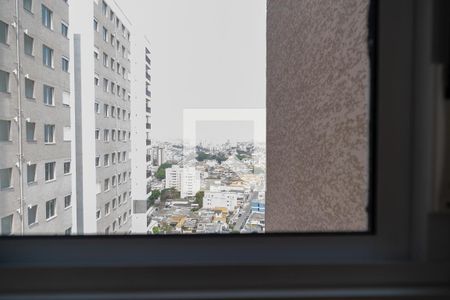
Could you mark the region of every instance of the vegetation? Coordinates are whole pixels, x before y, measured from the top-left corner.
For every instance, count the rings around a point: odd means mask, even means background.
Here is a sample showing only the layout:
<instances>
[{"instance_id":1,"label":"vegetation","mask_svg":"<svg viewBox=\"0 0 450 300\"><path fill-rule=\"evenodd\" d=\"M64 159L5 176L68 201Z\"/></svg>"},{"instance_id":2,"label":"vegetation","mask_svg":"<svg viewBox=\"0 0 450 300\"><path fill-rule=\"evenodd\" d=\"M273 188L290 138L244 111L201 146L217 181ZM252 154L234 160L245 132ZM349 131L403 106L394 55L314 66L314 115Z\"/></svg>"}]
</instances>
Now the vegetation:
<instances>
[{"instance_id":1,"label":"vegetation","mask_svg":"<svg viewBox=\"0 0 450 300\"><path fill-rule=\"evenodd\" d=\"M195 203L198 204L199 208L202 208L203 206L204 191L200 191L196 193L195 198Z\"/></svg>"},{"instance_id":2,"label":"vegetation","mask_svg":"<svg viewBox=\"0 0 450 300\"><path fill-rule=\"evenodd\" d=\"M172 167L172 164L170 163L163 163L158 169L156 173L155 172L155 177L160 180L166 179L165 178L165 170L168 168Z\"/></svg>"},{"instance_id":3,"label":"vegetation","mask_svg":"<svg viewBox=\"0 0 450 300\"><path fill-rule=\"evenodd\" d=\"M221 152L217 154L209 154L205 152L201 151L198 151L197 154L196 160L198 161L211 160L216 160L220 165L224 160L225 162L228 158L225 154Z\"/></svg>"},{"instance_id":4,"label":"vegetation","mask_svg":"<svg viewBox=\"0 0 450 300\"><path fill-rule=\"evenodd\" d=\"M149 207L154 205L155 201L156 200L160 197L161 193L159 190L152 190L152 192L150 196L148 197L147 202L147 207Z\"/></svg>"},{"instance_id":5,"label":"vegetation","mask_svg":"<svg viewBox=\"0 0 450 300\"><path fill-rule=\"evenodd\" d=\"M157 226L156 226L152 228L152 233L155 234L159 234L160 232L160 228Z\"/></svg>"},{"instance_id":6,"label":"vegetation","mask_svg":"<svg viewBox=\"0 0 450 300\"><path fill-rule=\"evenodd\" d=\"M161 192L161 196L160 194L161 201L164 201L168 199L180 199L180 192L174 188L170 188L168 189L163 189Z\"/></svg>"}]
</instances>

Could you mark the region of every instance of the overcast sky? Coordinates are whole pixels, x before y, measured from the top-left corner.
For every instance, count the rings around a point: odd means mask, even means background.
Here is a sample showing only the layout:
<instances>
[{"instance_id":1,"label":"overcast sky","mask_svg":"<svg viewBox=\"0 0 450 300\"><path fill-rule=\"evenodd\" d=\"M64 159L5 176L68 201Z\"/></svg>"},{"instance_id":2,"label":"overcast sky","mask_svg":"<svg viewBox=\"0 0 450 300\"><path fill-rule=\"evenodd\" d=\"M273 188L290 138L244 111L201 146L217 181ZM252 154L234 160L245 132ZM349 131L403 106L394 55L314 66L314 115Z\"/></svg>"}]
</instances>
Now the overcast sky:
<instances>
[{"instance_id":1,"label":"overcast sky","mask_svg":"<svg viewBox=\"0 0 450 300\"><path fill-rule=\"evenodd\" d=\"M152 61L152 127L153 135L156 140L182 139L183 108L265 108L265 69L266 45L265 41L266 27L266 0L115 0L133 23L135 32L145 34L151 43ZM214 126L218 135L227 136L231 141L241 139L244 132L249 132L248 126L239 133L239 122L227 128L227 126ZM197 134L200 140L212 135L203 128ZM253 133L248 137L251 141Z\"/></svg>"}]
</instances>

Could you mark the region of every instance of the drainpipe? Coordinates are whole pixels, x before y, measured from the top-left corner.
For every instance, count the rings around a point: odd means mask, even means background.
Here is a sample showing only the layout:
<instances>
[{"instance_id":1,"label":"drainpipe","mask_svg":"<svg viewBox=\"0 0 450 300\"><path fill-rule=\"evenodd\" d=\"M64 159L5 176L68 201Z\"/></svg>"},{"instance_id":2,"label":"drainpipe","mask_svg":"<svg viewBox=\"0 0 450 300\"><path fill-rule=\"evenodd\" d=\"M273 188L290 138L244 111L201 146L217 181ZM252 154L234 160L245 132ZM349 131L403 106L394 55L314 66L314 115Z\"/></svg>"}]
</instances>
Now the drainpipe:
<instances>
[{"instance_id":1,"label":"drainpipe","mask_svg":"<svg viewBox=\"0 0 450 300\"><path fill-rule=\"evenodd\" d=\"M21 75L21 69L20 44L20 33L19 29L20 25L19 10L19 0L15 0L15 13L16 11L15 19L16 27L15 25L16 33L16 55L17 67L16 71L17 87L17 97L18 113L17 117L18 131L18 166L19 172L20 202L20 206L19 213L21 220L21 235L25 234L24 233L24 196L23 173L23 158L22 123L23 115L22 108Z\"/></svg>"}]
</instances>

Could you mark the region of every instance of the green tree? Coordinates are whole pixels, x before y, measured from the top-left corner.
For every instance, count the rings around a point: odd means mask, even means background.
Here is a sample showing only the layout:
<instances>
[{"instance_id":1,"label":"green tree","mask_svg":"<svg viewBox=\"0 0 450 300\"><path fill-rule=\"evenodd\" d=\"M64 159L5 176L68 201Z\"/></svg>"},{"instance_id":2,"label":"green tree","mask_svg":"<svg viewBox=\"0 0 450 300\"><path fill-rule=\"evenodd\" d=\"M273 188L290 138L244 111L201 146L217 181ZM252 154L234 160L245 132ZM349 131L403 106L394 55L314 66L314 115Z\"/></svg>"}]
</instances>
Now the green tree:
<instances>
[{"instance_id":1,"label":"green tree","mask_svg":"<svg viewBox=\"0 0 450 300\"><path fill-rule=\"evenodd\" d=\"M160 180L165 179L165 170L168 168L172 167L172 164L170 163L164 163L160 165L155 175L156 178Z\"/></svg>"},{"instance_id":2,"label":"green tree","mask_svg":"<svg viewBox=\"0 0 450 300\"><path fill-rule=\"evenodd\" d=\"M196 193L195 198L195 204L196 202L199 206L199 208L202 208L203 206L204 191L200 191Z\"/></svg>"},{"instance_id":3,"label":"green tree","mask_svg":"<svg viewBox=\"0 0 450 300\"><path fill-rule=\"evenodd\" d=\"M160 228L157 226L156 226L152 228L152 233L155 234L159 234L160 232Z\"/></svg>"},{"instance_id":4,"label":"green tree","mask_svg":"<svg viewBox=\"0 0 450 300\"><path fill-rule=\"evenodd\" d=\"M148 197L147 202L147 207L153 206L155 202L155 200L159 198L161 194L162 193L158 190L152 190L152 192L150 196Z\"/></svg>"},{"instance_id":5,"label":"green tree","mask_svg":"<svg viewBox=\"0 0 450 300\"><path fill-rule=\"evenodd\" d=\"M163 189L161 192L161 201L164 201L168 199L180 199L180 192L174 188L170 188L168 189Z\"/></svg>"}]
</instances>

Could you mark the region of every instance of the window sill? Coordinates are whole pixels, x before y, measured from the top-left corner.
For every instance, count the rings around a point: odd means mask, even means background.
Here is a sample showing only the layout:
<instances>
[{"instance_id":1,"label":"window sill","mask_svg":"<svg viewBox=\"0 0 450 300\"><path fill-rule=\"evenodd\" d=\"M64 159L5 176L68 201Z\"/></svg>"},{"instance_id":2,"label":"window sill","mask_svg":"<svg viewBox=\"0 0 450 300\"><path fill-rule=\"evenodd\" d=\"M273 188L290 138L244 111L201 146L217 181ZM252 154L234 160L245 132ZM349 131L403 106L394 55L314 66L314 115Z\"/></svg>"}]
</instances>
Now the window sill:
<instances>
[{"instance_id":1,"label":"window sill","mask_svg":"<svg viewBox=\"0 0 450 300\"><path fill-rule=\"evenodd\" d=\"M11 187L0 188L0 191L13 191L14 190L13 186L9 186Z\"/></svg>"},{"instance_id":2,"label":"window sill","mask_svg":"<svg viewBox=\"0 0 450 300\"><path fill-rule=\"evenodd\" d=\"M69 206L65 207L64 206L64 210L68 210L73 207L72 206L72 205Z\"/></svg>"},{"instance_id":3,"label":"window sill","mask_svg":"<svg viewBox=\"0 0 450 300\"><path fill-rule=\"evenodd\" d=\"M28 227L31 228L32 228L38 225L40 223L37 221L31 224L28 224Z\"/></svg>"},{"instance_id":4,"label":"window sill","mask_svg":"<svg viewBox=\"0 0 450 300\"><path fill-rule=\"evenodd\" d=\"M47 223L48 222L56 218L58 216L56 215L55 215L51 217L46 219Z\"/></svg>"},{"instance_id":5,"label":"window sill","mask_svg":"<svg viewBox=\"0 0 450 300\"><path fill-rule=\"evenodd\" d=\"M34 182L27 182L28 187L29 186L33 186L38 184L38 182L36 181L32 181Z\"/></svg>"},{"instance_id":6,"label":"window sill","mask_svg":"<svg viewBox=\"0 0 450 300\"><path fill-rule=\"evenodd\" d=\"M34 97L27 97L25 96L26 99L30 101L36 102L36 98Z\"/></svg>"},{"instance_id":7,"label":"window sill","mask_svg":"<svg viewBox=\"0 0 450 300\"><path fill-rule=\"evenodd\" d=\"M56 179L53 179L45 181L46 185L48 183L50 183L56 182Z\"/></svg>"},{"instance_id":8,"label":"window sill","mask_svg":"<svg viewBox=\"0 0 450 300\"><path fill-rule=\"evenodd\" d=\"M45 103L43 104L47 107L53 107L53 108L57 106L54 104L47 104Z\"/></svg>"},{"instance_id":9,"label":"window sill","mask_svg":"<svg viewBox=\"0 0 450 300\"><path fill-rule=\"evenodd\" d=\"M53 146L51 145L56 145L56 142L51 142L53 143L44 143L44 145Z\"/></svg>"}]
</instances>

